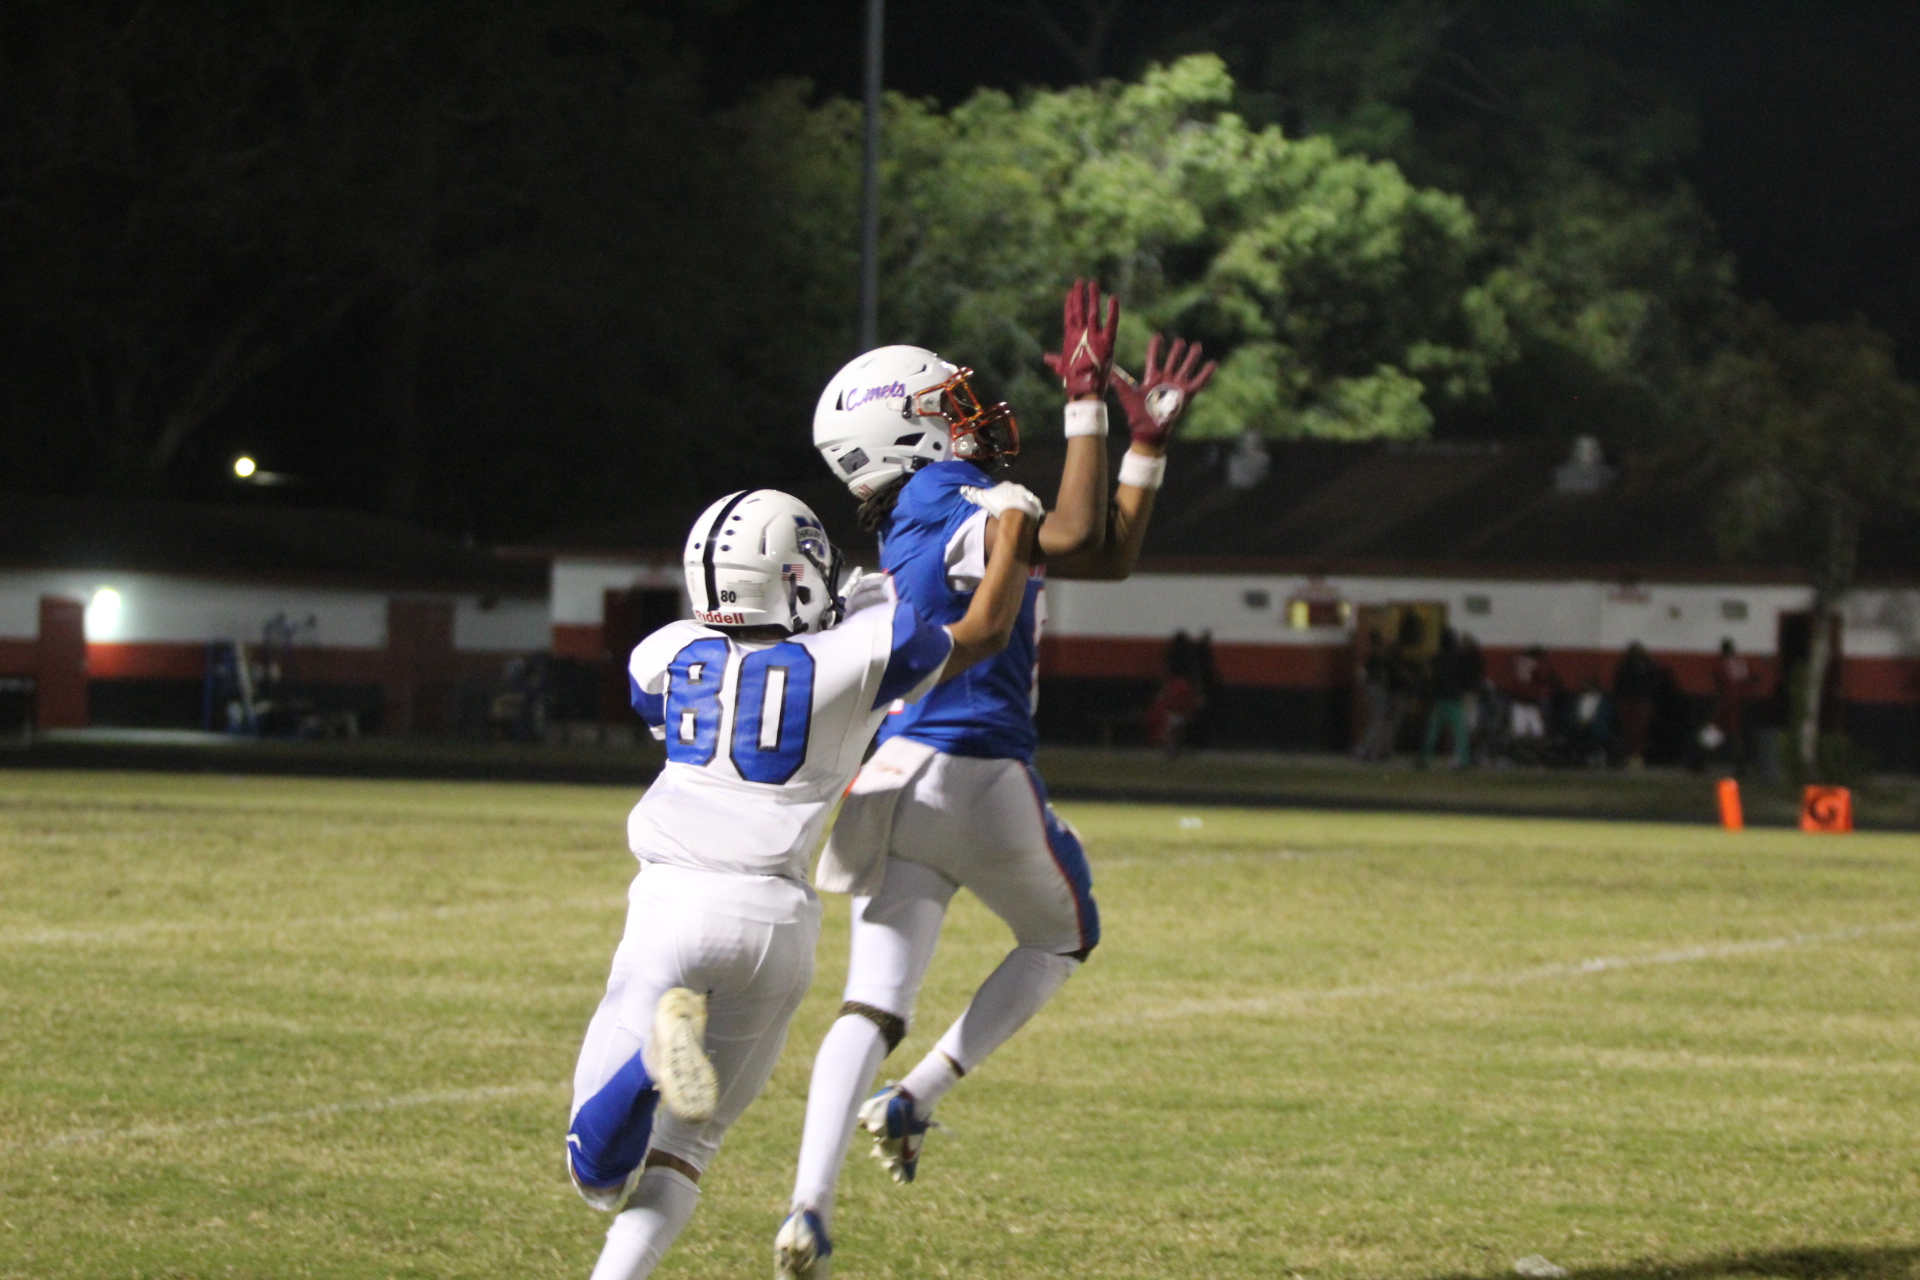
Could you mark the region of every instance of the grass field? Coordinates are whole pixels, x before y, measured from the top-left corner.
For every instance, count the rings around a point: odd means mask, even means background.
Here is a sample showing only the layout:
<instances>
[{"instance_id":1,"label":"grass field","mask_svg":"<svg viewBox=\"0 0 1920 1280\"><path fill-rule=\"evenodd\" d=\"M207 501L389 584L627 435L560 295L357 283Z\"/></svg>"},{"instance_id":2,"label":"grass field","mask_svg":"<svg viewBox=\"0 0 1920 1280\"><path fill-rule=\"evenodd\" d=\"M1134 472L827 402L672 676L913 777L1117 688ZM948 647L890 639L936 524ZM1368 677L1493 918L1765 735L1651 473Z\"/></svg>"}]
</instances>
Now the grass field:
<instances>
[{"instance_id":1,"label":"grass field","mask_svg":"<svg viewBox=\"0 0 1920 1280\"><path fill-rule=\"evenodd\" d=\"M1920 836L1825 837L1644 825L1090 805L1061 806L1089 840L1107 936L1101 951L1038 1021L949 1098L914 1187L894 1188L870 1160L850 1161L837 1235L837 1277L1497 1277L1536 1252L1580 1275L1920 1276ZM558 1157L572 1058L622 922L626 792L596 788L0 772L0 1277L585 1277L604 1225L567 1188ZM818 978L773 1083L709 1171L703 1205L661 1275L763 1277L788 1188L811 1052L839 1000L846 905L831 898ZM897 1071L927 1046L1006 946L999 924L963 896Z\"/></svg>"}]
</instances>

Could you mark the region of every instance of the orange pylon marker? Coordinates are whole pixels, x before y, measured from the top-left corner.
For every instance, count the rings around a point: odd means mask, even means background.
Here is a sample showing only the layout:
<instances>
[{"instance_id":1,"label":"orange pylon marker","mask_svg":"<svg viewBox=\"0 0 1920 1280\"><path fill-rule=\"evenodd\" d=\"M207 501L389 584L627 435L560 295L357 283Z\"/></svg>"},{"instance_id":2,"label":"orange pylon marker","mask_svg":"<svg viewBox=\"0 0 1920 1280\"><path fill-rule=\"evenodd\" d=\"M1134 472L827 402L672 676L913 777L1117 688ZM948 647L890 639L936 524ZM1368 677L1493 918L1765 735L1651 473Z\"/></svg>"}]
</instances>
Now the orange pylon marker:
<instances>
[{"instance_id":1,"label":"orange pylon marker","mask_svg":"<svg viewBox=\"0 0 1920 1280\"><path fill-rule=\"evenodd\" d=\"M1804 790L1800 826L1803 831L1819 833L1846 833L1854 830L1850 788L1845 787L1808 785Z\"/></svg>"},{"instance_id":2,"label":"orange pylon marker","mask_svg":"<svg viewBox=\"0 0 1920 1280\"><path fill-rule=\"evenodd\" d=\"M1717 785L1717 793L1721 824L1727 831L1739 831L1744 829L1743 812L1738 781L1731 777L1721 779Z\"/></svg>"}]
</instances>

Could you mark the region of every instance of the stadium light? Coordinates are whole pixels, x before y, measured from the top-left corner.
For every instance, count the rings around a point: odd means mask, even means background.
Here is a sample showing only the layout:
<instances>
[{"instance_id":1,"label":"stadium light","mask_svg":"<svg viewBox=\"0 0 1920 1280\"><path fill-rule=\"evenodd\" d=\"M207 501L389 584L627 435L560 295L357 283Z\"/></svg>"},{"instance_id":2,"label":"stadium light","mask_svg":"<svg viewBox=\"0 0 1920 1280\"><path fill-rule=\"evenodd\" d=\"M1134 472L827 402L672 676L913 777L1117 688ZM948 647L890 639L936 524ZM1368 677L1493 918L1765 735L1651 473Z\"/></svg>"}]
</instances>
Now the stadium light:
<instances>
[{"instance_id":1,"label":"stadium light","mask_svg":"<svg viewBox=\"0 0 1920 1280\"><path fill-rule=\"evenodd\" d=\"M244 454L236 457L231 465L231 475L236 482L254 486L272 486L293 485L301 483L300 477L285 473L264 470L253 456Z\"/></svg>"},{"instance_id":2,"label":"stadium light","mask_svg":"<svg viewBox=\"0 0 1920 1280\"><path fill-rule=\"evenodd\" d=\"M115 638L121 618L123 600L120 593L109 585L97 589L85 611L84 626L86 637L89 641L103 641Z\"/></svg>"}]
</instances>

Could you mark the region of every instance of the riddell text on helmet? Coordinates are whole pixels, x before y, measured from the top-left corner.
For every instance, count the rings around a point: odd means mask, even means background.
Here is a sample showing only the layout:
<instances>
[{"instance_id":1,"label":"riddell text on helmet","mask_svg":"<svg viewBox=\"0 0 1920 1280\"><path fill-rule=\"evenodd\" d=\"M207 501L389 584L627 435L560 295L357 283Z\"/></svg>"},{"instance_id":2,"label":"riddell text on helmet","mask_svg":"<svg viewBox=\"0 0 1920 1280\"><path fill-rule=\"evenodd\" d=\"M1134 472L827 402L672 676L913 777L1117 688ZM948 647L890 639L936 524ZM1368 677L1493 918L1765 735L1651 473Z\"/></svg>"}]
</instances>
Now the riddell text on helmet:
<instances>
[{"instance_id":1,"label":"riddell text on helmet","mask_svg":"<svg viewBox=\"0 0 1920 1280\"><path fill-rule=\"evenodd\" d=\"M745 625L744 615L737 613L695 610L694 617L696 621L711 625Z\"/></svg>"}]
</instances>

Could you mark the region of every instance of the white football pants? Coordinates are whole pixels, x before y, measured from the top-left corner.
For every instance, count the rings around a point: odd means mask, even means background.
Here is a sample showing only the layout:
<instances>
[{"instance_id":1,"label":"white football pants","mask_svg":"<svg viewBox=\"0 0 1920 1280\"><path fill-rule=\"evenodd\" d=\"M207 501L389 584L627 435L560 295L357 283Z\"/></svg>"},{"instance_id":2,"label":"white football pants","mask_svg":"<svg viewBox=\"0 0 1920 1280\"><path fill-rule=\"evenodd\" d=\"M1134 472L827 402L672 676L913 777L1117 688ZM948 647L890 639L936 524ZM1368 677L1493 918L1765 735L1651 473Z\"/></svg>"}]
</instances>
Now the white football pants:
<instances>
[{"instance_id":1,"label":"white football pants","mask_svg":"<svg viewBox=\"0 0 1920 1280\"><path fill-rule=\"evenodd\" d=\"M1019 946L1056 954L1086 952L1098 943L1100 928L1088 864L1077 835L1054 813L1033 767L1017 760L962 757L936 753L899 801L893 821L887 874L877 895L855 899L846 1000L871 1005L910 1022L950 899L960 886L968 889L1010 927Z\"/></svg>"},{"instance_id":2,"label":"white football pants","mask_svg":"<svg viewBox=\"0 0 1920 1280\"><path fill-rule=\"evenodd\" d=\"M627 926L614 957L606 992L589 1026L575 1072L573 1108L575 1114L639 1053L650 1037L655 1007L661 994L673 987L688 987L707 996L706 1047L719 1079L719 1104L712 1118L703 1125L689 1125L661 1107L654 1112L651 1146L704 1171L728 1129L764 1087L782 1051L790 1020L811 982L820 922L820 902L809 887L793 880L710 872L657 863L647 865L630 887Z\"/></svg>"},{"instance_id":3,"label":"white football pants","mask_svg":"<svg viewBox=\"0 0 1920 1280\"><path fill-rule=\"evenodd\" d=\"M1082 958L1100 939L1087 862L1076 834L1052 812L1037 774L1022 761L935 755L898 802L889 841L885 878L877 895L854 899L846 1001L899 1019L889 1032L864 1012L845 1012L829 1032L816 1057L792 1203L832 1218L834 1190L861 1101L892 1045L882 1037L902 1034L910 1021L951 897L965 885L1013 930L1018 946L980 989L928 1062L950 1061L960 1072L970 1071L1051 998Z\"/></svg>"}]
</instances>

